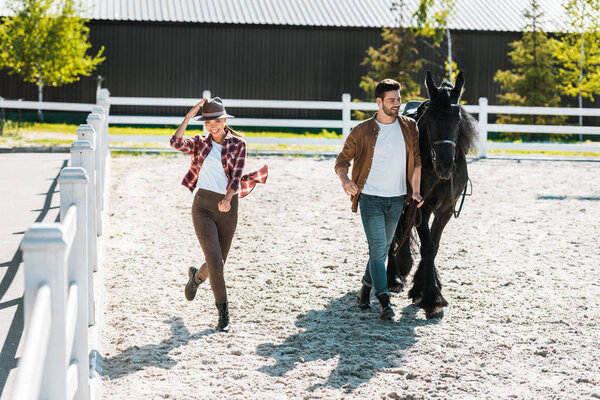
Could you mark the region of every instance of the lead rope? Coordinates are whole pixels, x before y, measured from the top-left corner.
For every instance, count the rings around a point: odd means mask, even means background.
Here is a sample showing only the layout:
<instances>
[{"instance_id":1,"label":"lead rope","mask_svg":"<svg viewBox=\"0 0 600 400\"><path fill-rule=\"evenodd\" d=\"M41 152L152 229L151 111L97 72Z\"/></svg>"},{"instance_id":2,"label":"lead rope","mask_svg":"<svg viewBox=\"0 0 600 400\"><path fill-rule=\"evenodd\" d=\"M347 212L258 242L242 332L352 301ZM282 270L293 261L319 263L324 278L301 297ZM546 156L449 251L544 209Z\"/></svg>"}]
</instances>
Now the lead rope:
<instances>
[{"instance_id":1,"label":"lead rope","mask_svg":"<svg viewBox=\"0 0 600 400\"><path fill-rule=\"evenodd\" d=\"M418 203L413 199L411 199L408 205L406 223L403 227L403 232L401 238L398 240L394 234L394 248L393 255L396 256L402 246L405 242L409 236L413 226L416 227L420 226L422 222L422 216L421 211L419 207L417 207ZM441 178L437 178L436 180L428 192L423 198L423 204L433 190L439 182Z\"/></svg>"}]
</instances>

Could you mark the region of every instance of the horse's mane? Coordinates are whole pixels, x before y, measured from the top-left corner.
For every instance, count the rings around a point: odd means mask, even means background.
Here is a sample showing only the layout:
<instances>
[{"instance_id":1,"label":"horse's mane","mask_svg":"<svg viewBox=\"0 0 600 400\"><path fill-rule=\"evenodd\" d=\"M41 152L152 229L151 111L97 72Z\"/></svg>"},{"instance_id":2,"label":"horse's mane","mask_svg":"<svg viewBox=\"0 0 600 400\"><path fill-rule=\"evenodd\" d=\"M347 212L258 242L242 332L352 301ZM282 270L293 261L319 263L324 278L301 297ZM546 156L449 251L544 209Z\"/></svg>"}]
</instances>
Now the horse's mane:
<instances>
[{"instance_id":1,"label":"horse's mane","mask_svg":"<svg viewBox=\"0 0 600 400\"><path fill-rule=\"evenodd\" d=\"M458 136L457 145L463 152L466 155L471 148L476 144L478 137L477 121L466 111L462 105L458 104L460 111L460 116L461 116L458 129ZM435 105L429 100L425 100L418 108L416 117L417 120L422 117L427 118L431 115L426 111L431 111L435 112ZM438 88L440 92L445 91L448 95L443 98L449 98L449 92L455 87L451 82L444 80Z\"/></svg>"}]
</instances>

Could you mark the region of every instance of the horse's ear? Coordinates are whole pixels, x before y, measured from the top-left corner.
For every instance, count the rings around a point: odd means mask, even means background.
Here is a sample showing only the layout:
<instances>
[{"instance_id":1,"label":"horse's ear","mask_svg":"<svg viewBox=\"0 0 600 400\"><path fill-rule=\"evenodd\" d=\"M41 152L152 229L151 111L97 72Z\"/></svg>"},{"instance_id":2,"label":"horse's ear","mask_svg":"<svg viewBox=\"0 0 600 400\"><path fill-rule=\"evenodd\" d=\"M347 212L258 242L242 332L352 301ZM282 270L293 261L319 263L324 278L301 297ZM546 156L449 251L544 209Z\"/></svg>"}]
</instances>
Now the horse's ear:
<instances>
[{"instance_id":1,"label":"horse's ear","mask_svg":"<svg viewBox=\"0 0 600 400\"><path fill-rule=\"evenodd\" d=\"M437 96L438 92L438 90L433 81L431 72L427 70L426 75L425 83L430 99L432 99Z\"/></svg>"},{"instance_id":2,"label":"horse's ear","mask_svg":"<svg viewBox=\"0 0 600 400\"><path fill-rule=\"evenodd\" d=\"M462 91L464 84L464 77L462 71L460 71L456 79L454 87L451 91L450 96L452 104L453 103L458 103L458 101L462 93Z\"/></svg>"}]
</instances>

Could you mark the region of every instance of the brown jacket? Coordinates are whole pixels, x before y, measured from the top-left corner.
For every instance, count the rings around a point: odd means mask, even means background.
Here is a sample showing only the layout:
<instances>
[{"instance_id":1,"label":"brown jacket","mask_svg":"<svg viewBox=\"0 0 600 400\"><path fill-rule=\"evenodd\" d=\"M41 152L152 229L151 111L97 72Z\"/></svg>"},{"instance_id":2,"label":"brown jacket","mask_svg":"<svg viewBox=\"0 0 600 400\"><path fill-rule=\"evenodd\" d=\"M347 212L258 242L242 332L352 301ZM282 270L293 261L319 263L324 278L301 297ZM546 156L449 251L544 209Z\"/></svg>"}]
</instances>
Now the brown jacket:
<instances>
[{"instance_id":1,"label":"brown jacket","mask_svg":"<svg viewBox=\"0 0 600 400\"><path fill-rule=\"evenodd\" d=\"M346 139L342 150L337 157L335 165L335 172L337 173L339 168L349 168L353 159L354 163L352 170L352 181L355 182L359 189L359 194L351 196L352 206L352 211L356 213L358 206L358 197L364 186L370 171L374 153L375 145L379 131L379 128L375 120L376 113L372 118L362 122L355 127ZM421 163L418 128L414 119L400 115L398 118L404 137L407 164L406 167L407 175L406 180L408 197L412 196L412 191L411 182L415 167L420 167Z\"/></svg>"}]
</instances>

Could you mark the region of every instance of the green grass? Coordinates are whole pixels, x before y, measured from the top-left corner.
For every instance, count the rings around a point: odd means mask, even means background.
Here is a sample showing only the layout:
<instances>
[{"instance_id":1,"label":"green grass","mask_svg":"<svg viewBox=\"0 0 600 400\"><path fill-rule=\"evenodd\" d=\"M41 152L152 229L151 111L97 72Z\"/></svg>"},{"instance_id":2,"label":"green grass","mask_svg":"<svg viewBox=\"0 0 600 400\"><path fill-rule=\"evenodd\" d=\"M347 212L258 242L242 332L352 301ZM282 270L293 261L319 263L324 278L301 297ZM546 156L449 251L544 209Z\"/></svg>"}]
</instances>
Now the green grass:
<instances>
[{"instance_id":1,"label":"green grass","mask_svg":"<svg viewBox=\"0 0 600 400\"><path fill-rule=\"evenodd\" d=\"M23 123L17 135L17 124L8 120L4 130L4 135L0 136L0 147L8 148L15 147L50 146L69 146L76 138L77 125L73 124L33 123ZM292 145L248 144L248 151L322 152L340 152L341 146L334 145ZM337 132L323 130L319 133L296 133L283 131L279 132L260 131L256 132L249 131L243 132L249 137L311 138L342 138ZM488 153L498 155L528 155L600 157L600 150L596 152L552 151L500 150L488 150ZM110 133L117 135L157 135L170 136L176 131L174 127L151 128L111 126ZM111 142L111 147L118 148L159 149L168 151L171 147L166 143L147 143L141 142ZM187 135L193 135L202 132L195 126L187 130ZM129 155L133 153L129 150L122 150ZM118 154L121 150L114 150ZM516 143L522 142L517 139Z\"/></svg>"},{"instance_id":2,"label":"green grass","mask_svg":"<svg viewBox=\"0 0 600 400\"><path fill-rule=\"evenodd\" d=\"M575 156L596 157L600 157L600 152L588 152L554 151L537 151L515 150L487 150L487 153L503 155L503 154L518 155L537 155L560 156Z\"/></svg>"},{"instance_id":3,"label":"green grass","mask_svg":"<svg viewBox=\"0 0 600 400\"><path fill-rule=\"evenodd\" d=\"M333 131L329 131L324 129L319 133L311 133L309 132L299 133L280 131L282 132L258 131L242 131L247 137L275 137L290 138L297 137L320 138L340 138L343 136ZM23 123L20 128L20 133L51 133L76 134L78 125L72 124L31 123ZM176 127L153 128L125 127L120 126L110 126L110 134L121 135L146 135L169 136L174 134ZM189 136L201 133L200 127L193 126L189 126L186 132ZM15 122L11 121L5 129L8 133L16 133L17 127Z\"/></svg>"}]
</instances>

